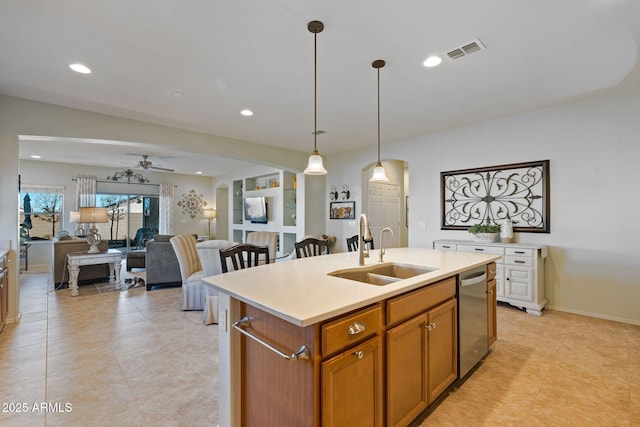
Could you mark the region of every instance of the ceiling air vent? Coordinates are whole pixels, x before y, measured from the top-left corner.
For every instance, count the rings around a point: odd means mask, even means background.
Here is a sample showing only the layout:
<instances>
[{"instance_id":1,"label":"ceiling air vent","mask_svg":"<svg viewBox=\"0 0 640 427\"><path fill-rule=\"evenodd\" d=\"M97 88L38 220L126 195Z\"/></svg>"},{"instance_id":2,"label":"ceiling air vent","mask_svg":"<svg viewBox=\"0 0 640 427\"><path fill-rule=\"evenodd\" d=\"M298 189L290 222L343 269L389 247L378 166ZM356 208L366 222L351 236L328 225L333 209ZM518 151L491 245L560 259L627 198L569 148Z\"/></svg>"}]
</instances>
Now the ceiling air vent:
<instances>
[{"instance_id":1,"label":"ceiling air vent","mask_svg":"<svg viewBox=\"0 0 640 427\"><path fill-rule=\"evenodd\" d=\"M462 46L447 52L447 56L449 60L453 61L461 58L484 49L485 47L479 39L476 39Z\"/></svg>"}]
</instances>

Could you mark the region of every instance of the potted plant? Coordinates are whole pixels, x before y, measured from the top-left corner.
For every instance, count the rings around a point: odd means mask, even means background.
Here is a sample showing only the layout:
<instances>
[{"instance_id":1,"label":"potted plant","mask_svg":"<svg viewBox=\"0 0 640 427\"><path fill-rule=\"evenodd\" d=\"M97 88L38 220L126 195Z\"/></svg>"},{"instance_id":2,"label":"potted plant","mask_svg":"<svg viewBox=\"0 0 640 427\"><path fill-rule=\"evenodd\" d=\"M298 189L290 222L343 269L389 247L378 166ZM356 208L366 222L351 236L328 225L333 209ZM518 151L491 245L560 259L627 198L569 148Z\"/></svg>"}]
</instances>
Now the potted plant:
<instances>
[{"instance_id":1,"label":"potted plant","mask_svg":"<svg viewBox=\"0 0 640 427\"><path fill-rule=\"evenodd\" d=\"M499 225L491 224L484 224L480 223L469 227L468 232L474 235L474 240L479 241L491 243L497 242L498 238L501 228Z\"/></svg>"}]
</instances>

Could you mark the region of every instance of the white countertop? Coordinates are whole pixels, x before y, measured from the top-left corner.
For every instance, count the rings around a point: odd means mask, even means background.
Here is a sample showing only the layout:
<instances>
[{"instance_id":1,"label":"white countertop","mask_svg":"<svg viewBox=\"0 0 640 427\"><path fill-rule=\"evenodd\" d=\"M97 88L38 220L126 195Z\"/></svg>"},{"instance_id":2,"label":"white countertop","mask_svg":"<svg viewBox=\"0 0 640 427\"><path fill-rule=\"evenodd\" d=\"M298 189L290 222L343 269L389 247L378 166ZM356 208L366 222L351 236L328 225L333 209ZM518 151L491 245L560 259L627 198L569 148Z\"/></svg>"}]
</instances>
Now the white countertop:
<instances>
[{"instance_id":1,"label":"white countertop","mask_svg":"<svg viewBox=\"0 0 640 427\"><path fill-rule=\"evenodd\" d=\"M384 262L396 262L437 268L437 270L383 286L379 286L331 276L327 276L329 272L349 268L358 268L358 252L350 252L284 261L209 277L205 279L219 290L238 300L252 305L301 327L305 327L362 307L440 280L477 266L484 265L501 257L495 255L445 251L420 248L394 248L387 249ZM379 250L371 250L369 258L365 258L365 266L377 265Z\"/></svg>"}]
</instances>

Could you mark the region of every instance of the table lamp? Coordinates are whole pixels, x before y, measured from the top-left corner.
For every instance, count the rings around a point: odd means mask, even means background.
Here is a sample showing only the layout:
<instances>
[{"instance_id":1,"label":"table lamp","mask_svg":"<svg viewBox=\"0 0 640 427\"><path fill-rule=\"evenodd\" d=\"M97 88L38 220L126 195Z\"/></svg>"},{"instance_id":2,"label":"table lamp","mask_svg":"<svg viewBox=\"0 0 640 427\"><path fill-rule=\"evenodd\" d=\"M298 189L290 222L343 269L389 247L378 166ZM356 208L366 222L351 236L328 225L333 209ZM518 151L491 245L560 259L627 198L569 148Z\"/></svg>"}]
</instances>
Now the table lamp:
<instances>
[{"instance_id":1,"label":"table lamp","mask_svg":"<svg viewBox=\"0 0 640 427\"><path fill-rule=\"evenodd\" d=\"M203 212L204 218L208 220L208 236L210 240L211 238L210 228L211 226L211 220L215 218L216 218L216 211L217 210L209 208L211 209L204 209Z\"/></svg>"},{"instance_id":2,"label":"table lamp","mask_svg":"<svg viewBox=\"0 0 640 427\"><path fill-rule=\"evenodd\" d=\"M91 207L80 207L80 223L87 223L91 224L90 233L86 240L90 246L88 253L99 253L98 245L101 241L101 237L95 225L97 223L107 223L108 221L107 208Z\"/></svg>"},{"instance_id":3,"label":"table lamp","mask_svg":"<svg viewBox=\"0 0 640 427\"><path fill-rule=\"evenodd\" d=\"M75 235L80 237L84 237L85 235L84 225L81 223L80 218L80 212L78 211L70 211L69 222L69 223L74 224L75 224Z\"/></svg>"}]
</instances>

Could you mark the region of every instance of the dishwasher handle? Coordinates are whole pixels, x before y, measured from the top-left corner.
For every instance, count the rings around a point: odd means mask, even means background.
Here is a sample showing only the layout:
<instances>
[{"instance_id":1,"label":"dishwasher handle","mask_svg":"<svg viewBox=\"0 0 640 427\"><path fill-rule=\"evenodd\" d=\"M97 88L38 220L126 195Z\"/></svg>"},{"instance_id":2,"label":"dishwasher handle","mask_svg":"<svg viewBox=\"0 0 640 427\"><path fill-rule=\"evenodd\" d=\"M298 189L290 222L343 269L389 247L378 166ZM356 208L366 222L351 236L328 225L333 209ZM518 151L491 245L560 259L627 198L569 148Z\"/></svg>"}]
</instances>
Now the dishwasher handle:
<instances>
[{"instance_id":1,"label":"dishwasher handle","mask_svg":"<svg viewBox=\"0 0 640 427\"><path fill-rule=\"evenodd\" d=\"M481 274L473 276L460 277L460 285L461 287L470 286L485 282L486 284L487 275L486 277L486 272L481 273Z\"/></svg>"}]
</instances>

